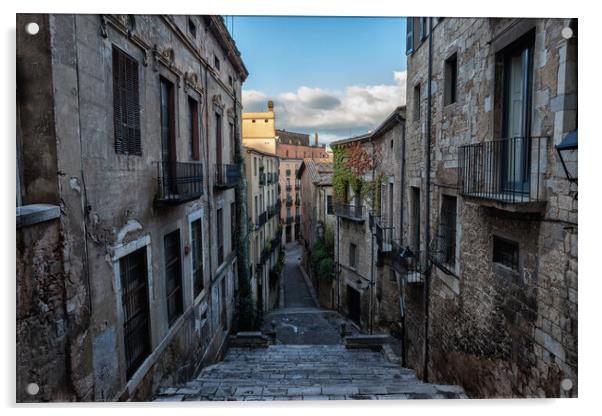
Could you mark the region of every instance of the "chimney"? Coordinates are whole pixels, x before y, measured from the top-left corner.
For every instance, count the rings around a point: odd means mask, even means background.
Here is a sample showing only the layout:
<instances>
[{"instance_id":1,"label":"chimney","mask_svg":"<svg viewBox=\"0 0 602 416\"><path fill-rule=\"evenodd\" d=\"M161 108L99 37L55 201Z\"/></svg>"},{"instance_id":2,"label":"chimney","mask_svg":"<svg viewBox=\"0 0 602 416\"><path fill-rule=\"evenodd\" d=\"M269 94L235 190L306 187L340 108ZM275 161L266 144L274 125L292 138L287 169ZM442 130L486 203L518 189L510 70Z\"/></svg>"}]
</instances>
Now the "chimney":
<instances>
[{"instance_id":1,"label":"chimney","mask_svg":"<svg viewBox=\"0 0 602 416\"><path fill-rule=\"evenodd\" d=\"M318 134L316 130L314 133L314 143L316 144L314 144L317 148L318 144Z\"/></svg>"},{"instance_id":2,"label":"chimney","mask_svg":"<svg viewBox=\"0 0 602 416\"><path fill-rule=\"evenodd\" d=\"M274 106L274 104L272 100L269 100L267 104L268 110L268 111L273 112Z\"/></svg>"}]
</instances>

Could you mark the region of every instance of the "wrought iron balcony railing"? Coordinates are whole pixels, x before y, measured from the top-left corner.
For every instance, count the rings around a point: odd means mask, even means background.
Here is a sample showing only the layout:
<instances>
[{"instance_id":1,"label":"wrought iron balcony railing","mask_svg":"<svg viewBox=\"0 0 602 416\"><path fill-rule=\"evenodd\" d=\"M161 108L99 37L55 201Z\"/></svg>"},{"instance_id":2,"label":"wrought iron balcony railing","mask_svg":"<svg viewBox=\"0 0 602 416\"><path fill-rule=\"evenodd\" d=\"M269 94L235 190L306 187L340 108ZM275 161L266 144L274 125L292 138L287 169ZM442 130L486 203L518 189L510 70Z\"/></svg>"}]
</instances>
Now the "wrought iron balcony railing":
<instances>
[{"instance_id":1,"label":"wrought iron balcony railing","mask_svg":"<svg viewBox=\"0 0 602 416\"><path fill-rule=\"evenodd\" d=\"M462 146L458 147L458 188L462 196L510 204L517 204L542 201L543 197L543 188L540 183L545 172L547 137L515 137L501 139Z\"/></svg>"},{"instance_id":2,"label":"wrought iron balcony railing","mask_svg":"<svg viewBox=\"0 0 602 416\"><path fill-rule=\"evenodd\" d=\"M268 218L272 218L277 213L276 206L274 205L270 206L268 206Z\"/></svg>"},{"instance_id":3,"label":"wrought iron balcony railing","mask_svg":"<svg viewBox=\"0 0 602 416\"><path fill-rule=\"evenodd\" d=\"M233 164L215 164L215 175L214 186L217 188L223 188L225 189L234 187L240 179L240 174L238 166Z\"/></svg>"},{"instance_id":4,"label":"wrought iron balcony railing","mask_svg":"<svg viewBox=\"0 0 602 416\"><path fill-rule=\"evenodd\" d=\"M349 219L355 221L364 221L364 207L360 205L339 204L335 204L335 215L344 218Z\"/></svg>"},{"instance_id":5,"label":"wrought iron balcony railing","mask_svg":"<svg viewBox=\"0 0 602 416\"><path fill-rule=\"evenodd\" d=\"M289 207L293 205L293 201L291 197L287 197L286 200L286 206Z\"/></svg>"},{"instance_id":6,"label":"wrought iron balcony railing","mask_svg":"<svg viewBox=\"0 0 602 416\"><path fill-rule=\"evenodd\" d=\"M375 236L378 247L381 252L388 252L392 250L392 243L393 237L394 227L382 227L378 221L375 223L374 232Z\"/></svg>"},{"instance_id":7,"label":"wrought iron balcony railing","mask_svg":"<svg viewBox=\"0 0 602 416\"><path fill-rule=\"evenodd\" d=\"M292 186L289 184L288 183L285 187L285 189L288 193L289 192L292 190Z\"/></svg>"},{"instance_id":8,"label":"wrought iron balcony railing","mask_svg":"<svg viewBox=\"0 0 602 416\"><path fill-rule=\"evenodd\" d=\"M155 198L155 204L160 205L176 205L199 197L203 195L203 174L202 163L198 162L165 162L161 161L157 162L157 192Z\"/></svg>"}]
</instances>

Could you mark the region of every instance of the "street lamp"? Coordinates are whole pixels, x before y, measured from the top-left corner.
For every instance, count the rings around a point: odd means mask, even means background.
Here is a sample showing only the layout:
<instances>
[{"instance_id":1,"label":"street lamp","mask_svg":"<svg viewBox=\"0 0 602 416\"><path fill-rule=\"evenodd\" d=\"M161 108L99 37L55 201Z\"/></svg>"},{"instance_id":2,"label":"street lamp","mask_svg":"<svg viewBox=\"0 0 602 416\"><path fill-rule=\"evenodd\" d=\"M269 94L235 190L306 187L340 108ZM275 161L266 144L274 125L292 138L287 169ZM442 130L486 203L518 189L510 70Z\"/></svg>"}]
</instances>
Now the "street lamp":
<instances>
[{"instance_id":1,"label":"street lamp","mask_svg":"<svg viewBox=\"0 0 602 416\"><path fill-rule=\"evenodd\" d=\"M561 143L555 146L567 178L570 183L577 183L578 177L578 158L577 160L578 152L578 130L576 129L565 136Z\"/></svg>"}]
</instances>

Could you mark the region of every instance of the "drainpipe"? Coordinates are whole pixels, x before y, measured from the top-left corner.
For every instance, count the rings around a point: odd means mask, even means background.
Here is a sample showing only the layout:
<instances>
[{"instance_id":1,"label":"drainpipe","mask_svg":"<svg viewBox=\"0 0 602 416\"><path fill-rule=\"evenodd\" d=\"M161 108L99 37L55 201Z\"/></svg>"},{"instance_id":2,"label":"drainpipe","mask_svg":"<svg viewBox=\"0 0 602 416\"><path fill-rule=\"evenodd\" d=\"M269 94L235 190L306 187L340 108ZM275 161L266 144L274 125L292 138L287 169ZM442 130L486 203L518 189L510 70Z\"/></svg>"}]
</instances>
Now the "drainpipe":
<instances>
[{"instance_id":1,"label":"drainpipe","mask_svg":"<svg viewBox=\"0 0 602 416\"><path fill-rule=\"evenodd\" d=\"M371 243L370 276L369 309L369 316L370 334L374 333L373 332L373 309L374 299L373 301L374 293L374 236L372 230L370 230ZM372 160L374 163L375 153L375 147L374 143L371 137L370 142L372 146ZM373 162L372 175L372 183L374 187L375 173L375 168ZM373 207L376 202L375 200L375 196L376 195L372 194L373 200Z\"/></svg>"},{"instance_id":2,"label":"drainpipe","mask_svg":"<svg viewBox=\"0 0 602 416\"><path fill-rule=\"evenodd\" d=\"M209 104L208 96L209 92L208 87L208 71L206 67L202 68L205 74L204 80L205 114L206 126L205 130L206 134L205 147L206 145L206 162L207 180L206 184L207 204L207 223L208 229L209 247L213 247L212 240L212 220L211 222L212 214L212 196L210 193L211 186L209 186L211 169L210 170L209 135L209 121L208 102ZM213 280L213 276L210 275L213 273L212 264L212 254L210 249L208 259L209 263L210 279Z\"/></svg>"},{"instance_id":3,"label":"drainpipe","mask_svg":"<svg viewBox=\"0 0 602 416\"><path fill-rule=\"evenodd\" d=\"M397 280L398 285L401 322L401 364L404 368L407 364L406 357L406 345L405 341L406 333L405 310L405 306L403 280L400 275ZM404 200L405 178L405 129L402 129L401 175L400 184L400 216L399 237L400 247L403 247L403 232L404 210ZM403 120L398 113L397 118L398 123L403 126Z\"/></svg>"},{"instance_id":4,"label":"drainpipe","mask_svg":"<svg viewBox=\"0 0 602 416\"><path fill-rule=\"evenodd\" d=\"M430 150L432 119L431 115L432 109L432 28L432 18L429 16L428 64L428 78L427 117L427 131L425 143L425 169L426 171L425 184L425 252L423 258L427 266L425 270L423 290L424 310L424 350L423 354L424 358L423 378L425 383L429 381L428 367L429 359L429 297L430 269L428 266L428 255L430 248L430 172L431 169Z\"/></svg>"}]
</instances>

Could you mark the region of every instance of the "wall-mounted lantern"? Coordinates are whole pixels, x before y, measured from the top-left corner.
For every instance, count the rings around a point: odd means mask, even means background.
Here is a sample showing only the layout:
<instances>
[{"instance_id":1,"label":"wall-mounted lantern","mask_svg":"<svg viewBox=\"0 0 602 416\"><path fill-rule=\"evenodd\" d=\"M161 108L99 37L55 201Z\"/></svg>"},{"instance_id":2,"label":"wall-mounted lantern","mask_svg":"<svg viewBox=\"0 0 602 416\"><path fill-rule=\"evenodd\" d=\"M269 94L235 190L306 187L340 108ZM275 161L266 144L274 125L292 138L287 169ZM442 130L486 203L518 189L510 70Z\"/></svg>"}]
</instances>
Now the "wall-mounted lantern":
<instances>
[{"instance_id":1,"label":"wall-mounted lantern","mask_svg":"<svg viewBox=\"0 0 602 416\"><path fill-rule=\"evenodd\" d=\"M577 183L578 177L578 130L574 130L566 135L563 140L559 144L555 146L567 178L572 183Z\"/></svg>"}]
</instances>

